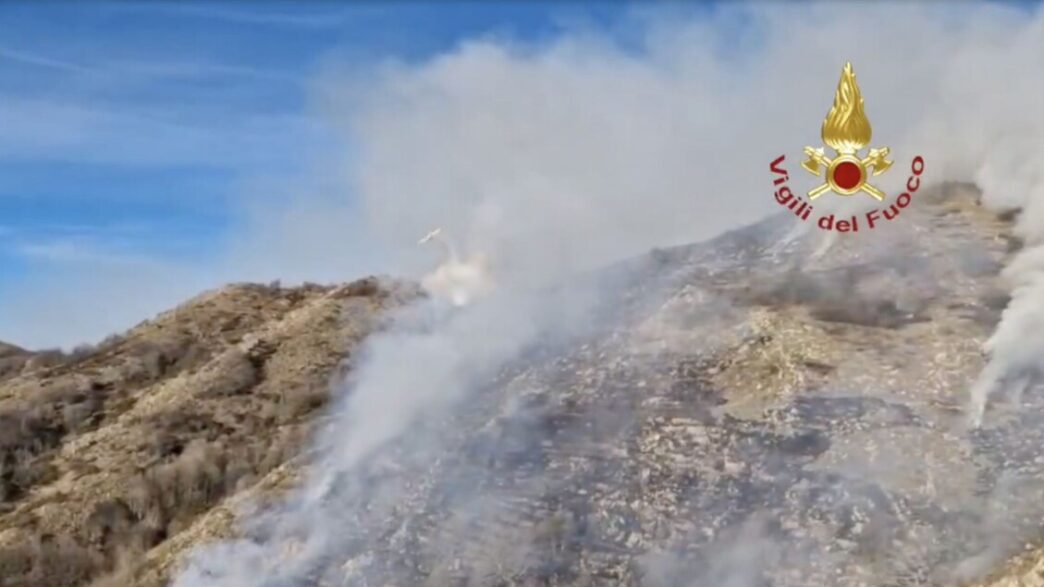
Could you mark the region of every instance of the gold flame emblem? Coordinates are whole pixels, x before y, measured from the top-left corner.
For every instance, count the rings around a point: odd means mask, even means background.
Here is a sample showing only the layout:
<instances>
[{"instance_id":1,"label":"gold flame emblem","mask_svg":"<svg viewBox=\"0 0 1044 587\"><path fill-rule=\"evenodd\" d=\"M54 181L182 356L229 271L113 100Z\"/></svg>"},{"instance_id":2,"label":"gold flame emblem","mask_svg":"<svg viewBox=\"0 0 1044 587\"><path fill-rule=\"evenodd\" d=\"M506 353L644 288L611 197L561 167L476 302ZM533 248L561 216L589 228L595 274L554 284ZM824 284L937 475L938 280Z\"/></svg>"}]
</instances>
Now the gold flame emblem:
<instances>
[{"instance_id":1,"label":"gold flame emblem","mask_svg":"<svg viewBox=\"0 0 1044 587\"><path fill-rule=\"evenodd\" d=\"M872 129L864 110L864 103L851 63L846 62L836 91L833 104L822 125L821 136L823 142L837 153L837 157L829 158L823 148L805 147L804 152L809 158L801 166L818 177L825 175L825 182L807 193L813 200L829 190L846 197L861 191L882 202L885 198L885 194L867 182L868 177L878 175L888 170L893 163L887 159L890 148L869 149L866 157L859 157L858 152L871 143Z\"/></svg>"}]
</instances>

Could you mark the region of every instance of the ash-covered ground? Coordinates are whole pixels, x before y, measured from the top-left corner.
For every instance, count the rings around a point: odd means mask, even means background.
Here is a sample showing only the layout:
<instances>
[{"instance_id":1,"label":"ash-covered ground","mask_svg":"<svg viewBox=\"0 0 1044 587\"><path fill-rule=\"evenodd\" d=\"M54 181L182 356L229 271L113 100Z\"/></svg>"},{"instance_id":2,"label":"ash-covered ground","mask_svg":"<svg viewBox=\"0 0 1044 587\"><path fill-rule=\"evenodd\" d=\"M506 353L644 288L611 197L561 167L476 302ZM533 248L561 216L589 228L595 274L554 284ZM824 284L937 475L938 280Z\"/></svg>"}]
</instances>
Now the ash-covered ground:
<instances>
[{"instance_id":1,"label":"ash-covered ground","mask_svg":"<svg viewBox=\"0 0 1044 587\"><path fill-rule=\"evenodd\" d=\"M955 585L982 577L1035 542L1044 524L1043 452L1039 425L1044 399L1033 380L993 399L982 429L968 424L968 388L986 361L980 346L993 330L1006 300L994 277L1018 243L1008 235L1007 222L977 207L974 189L953 184L926 196L902 222L859 240L840 240L827 247L810 236L791 238L792 218L776 218L701 245L654 252L595 276L599 296L586 326L554 340L538 337L457 400L432 405L401 435L331 478L310 496L276 506L248 525L246 544L268 553L265 585L682 585L751 587L773 585ZM216 585L240 585L243 575L211 554L182 585L210 576Z\"/></svg>"}]
</instances>

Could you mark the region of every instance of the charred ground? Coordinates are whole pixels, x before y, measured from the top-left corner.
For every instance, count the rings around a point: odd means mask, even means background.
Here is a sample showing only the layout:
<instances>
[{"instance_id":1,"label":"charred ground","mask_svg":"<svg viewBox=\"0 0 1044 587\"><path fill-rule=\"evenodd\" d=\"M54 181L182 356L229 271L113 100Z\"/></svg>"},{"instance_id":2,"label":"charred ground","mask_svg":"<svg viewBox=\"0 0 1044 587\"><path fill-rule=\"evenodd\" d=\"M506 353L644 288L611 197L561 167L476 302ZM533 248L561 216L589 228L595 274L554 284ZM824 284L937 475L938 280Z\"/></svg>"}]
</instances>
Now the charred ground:
<instances>
[{"instance_id":1,"label":"charred ground","mask_svg":"<svg viewBox=\"0 0 1044 587\"><path fill-rule=\"evenodd\" d=\"M1006 299L995 275L1015 246L1008 222L978 208L974 189L954 184L924 196L915 212L871 240L842 240L826 251L801 239L786 242L790 218L775 219L701 245L662 250L607 270L615 286L598 330L568 344L535 350L503 369L460 409L427 418L419 430L439 454L419 458L407 438L358 473L375 488L398 487L394 509L379 509L380 491L345 491L331 509L349 536L340 552L311 564L300 584L555 585L955 585L1002 567L1005 558L1041 537L1040 435L1035 430L1044 402L1033 388L1019 402L997 401L984 431L967 430L962 413L968 386L984 362L979 346L993 330ZM113 340L67 355L0 348L0 586L163 585L192 548L237 534L236 515L245 504L261 504L297 482L296 461L327 400L330 383L342 376L359 344L416 291L366 280L345 286L295 288L236 286L204 295ZM1017 571L1028 574L1035 558L1027 557Z\"/></svg>"}]
</instances>

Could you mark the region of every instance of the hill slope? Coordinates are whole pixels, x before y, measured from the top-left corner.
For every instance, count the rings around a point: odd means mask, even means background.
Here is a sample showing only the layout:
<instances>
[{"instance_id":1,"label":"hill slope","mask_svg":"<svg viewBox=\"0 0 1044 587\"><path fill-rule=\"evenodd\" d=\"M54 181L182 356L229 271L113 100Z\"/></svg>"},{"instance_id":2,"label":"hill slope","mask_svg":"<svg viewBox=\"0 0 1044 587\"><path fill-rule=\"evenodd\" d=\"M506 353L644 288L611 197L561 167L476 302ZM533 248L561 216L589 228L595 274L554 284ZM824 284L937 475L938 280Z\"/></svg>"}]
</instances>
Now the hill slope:
<instances>
[{"instance_id":1,"label":"hill slope","mask_svg":"<svg viewBox=\"0 0 1044 587\"><path fill-rule=\"evenodd\" d=\"M372 278L339 287L311 286L293 289L247 285L230 286L201 296L92 349L80 349L70 357L51 354L45 362L30 358L8 368L0 387L0 583L5 586L48 586L79 585L102 572L129 565L141 554L180 536L200 515L240 489L247 487L298 452L311 426L311 417L325 402L339 367L363 338L379 325L380 312L403 301Z\"/></svg>"},{"instance_id":2,"label":"hill slope","mask_svg":"<svg viewBox=\"0 0 1044 587\"><path fill-rule=\"evenodd\" d=\"M314 556L288 540L265 565L277 585L904 585L961 584L992 571L1011 582L1002 561L1041 538L1044 495L1039 422L1044 406L1038 388L994 403L984 430L968 430L963 413L968 386L984 363L979 347L992 331L1006 300L995 273L1017 244L1005 220L982 211L968 186L951 186L919 200L892 229L862 240L841 240L824 253L815 242L784 241L792 218L774 219L700 245L663 250L621 265L597 327L578 339L520 355L453 410L432 415L352 479L337 479L316 514L340 530L339 540ZM237 515L295 485L299 469L294 463L334 380L359 344L416 291L364 281L336 288L278 289L239 285L203 296L87 353L20 367L0 383L3 512L0 516L0 585L48 585L162 585L182 566L186 552L238 533ZM1012 571L1030 574L1031 556Z\"/></svg>"},{"instance_id":3,"label":"hill slope","mask_svg":"<svg viewBox=\"0 0 1044 587\"><path fill-rule=\"evenodd\" d=\"M929 197L890 229L860 240L842 240L823 254L812 241L783 241L792 219L775 219L701 245L661 251L621 266L595 330L578 341L521 356L464 403L414 429L374 462L362 464L310 508L337 533L317 547L308 533L256 538L263 544L279 539L254 573L228 567L231 561L217 557L205 568L214 585L244 585L246 576L271 576L272 585L723 585L754 586L958 584L985 572L1040 533L1041 493L1036 432L1028 428L1039 400L1027 393L1019 417L994 408L988 430L969 431L963 413L968 386L984 363L979 345L989 336L1006 301L992 280L1012 246L1004 222L976 207L974 190L952 186Z\"/></svg>"}]
</instances>

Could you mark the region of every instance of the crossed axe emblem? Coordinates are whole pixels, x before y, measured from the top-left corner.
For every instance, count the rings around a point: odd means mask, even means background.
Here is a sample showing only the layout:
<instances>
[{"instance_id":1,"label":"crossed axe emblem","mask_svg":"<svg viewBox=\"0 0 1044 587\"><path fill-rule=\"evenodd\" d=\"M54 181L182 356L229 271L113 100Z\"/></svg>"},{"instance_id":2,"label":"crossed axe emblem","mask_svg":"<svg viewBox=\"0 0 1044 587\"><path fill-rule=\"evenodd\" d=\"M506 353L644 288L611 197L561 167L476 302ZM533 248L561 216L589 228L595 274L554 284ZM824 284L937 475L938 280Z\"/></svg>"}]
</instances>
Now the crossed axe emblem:
<instances>
[{"instance_id":1,"label":"crossed axe emblem","mask_svg":"<svg viewBox=\"0 0 1044 587\"><path fill-rule=\"evenodd\" d=\"M886 198L883 192L866 181L869 176L876 176L888 170L894 162L887 160L890 151L888 147L870 149L866 157L860 158L853 152L840 153L833 160L825 155L824 148L814 148L805 146L804 152L809 158L801 164L803 168L817 177L824 176L825 182L808 192L809 199L813 200L828 191L832 190L841 195L851 195L861 190L880 202Z\"/></svg>"}]
</instances>

